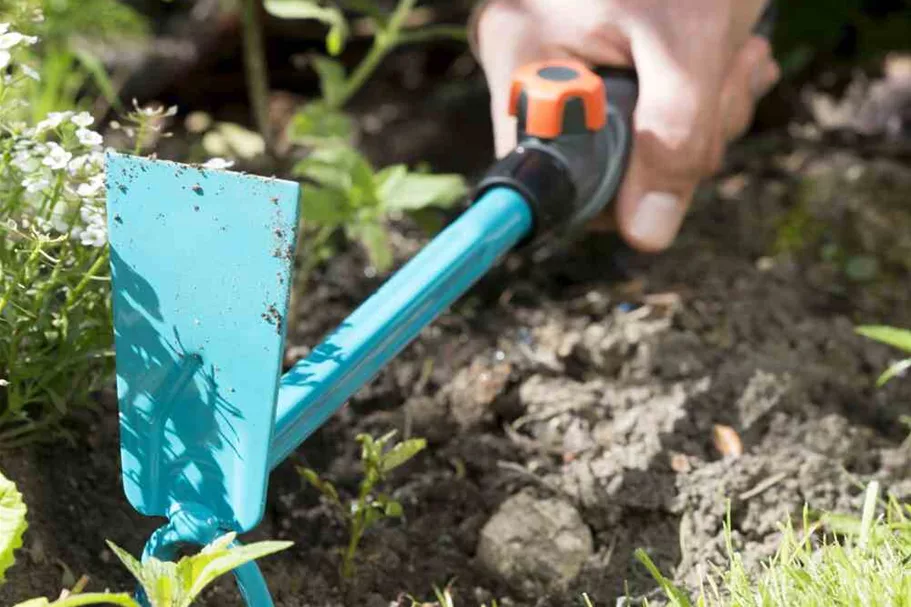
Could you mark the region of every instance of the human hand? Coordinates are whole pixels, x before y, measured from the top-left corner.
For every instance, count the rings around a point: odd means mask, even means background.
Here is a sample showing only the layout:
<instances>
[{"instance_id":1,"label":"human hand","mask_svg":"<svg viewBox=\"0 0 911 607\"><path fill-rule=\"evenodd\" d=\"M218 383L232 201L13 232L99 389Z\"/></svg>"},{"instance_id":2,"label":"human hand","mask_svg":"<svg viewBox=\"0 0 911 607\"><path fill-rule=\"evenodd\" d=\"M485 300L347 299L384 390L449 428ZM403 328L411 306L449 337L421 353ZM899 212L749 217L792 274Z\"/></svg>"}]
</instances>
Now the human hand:
<instances>
[{"instance_id":1,"label":"human hand","mask_svg":"<svg viewBox=\"0 0 911 607\"><path fill-rule=\"evenodd\" d=\"M478 15L475 31L476 49L490 87L497 156L503 156L516 146L516 120L508 115L510 84L514 70L532 61L573 58L595 66L633 66L638 73L640 90L634 120L635 139L627 175L616 200L616 226L630 246L649 253L666 249L675 238L699 181L718 170L727 144L749 128L757 101L772 88L781 75L767 40L751 33L765 6L765 0L489 0Z\"/></svg>"}]
</instances>

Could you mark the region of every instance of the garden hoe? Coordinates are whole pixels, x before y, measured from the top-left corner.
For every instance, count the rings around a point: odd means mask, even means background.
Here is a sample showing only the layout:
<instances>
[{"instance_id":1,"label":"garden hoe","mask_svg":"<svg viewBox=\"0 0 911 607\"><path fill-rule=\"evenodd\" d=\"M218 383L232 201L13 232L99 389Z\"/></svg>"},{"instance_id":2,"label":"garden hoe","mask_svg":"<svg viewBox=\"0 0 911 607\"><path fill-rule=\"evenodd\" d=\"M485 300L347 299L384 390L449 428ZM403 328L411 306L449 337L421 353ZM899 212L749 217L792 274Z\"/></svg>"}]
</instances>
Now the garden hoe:
<instances>
[{"instance_id":1,"label":"garden hoe","mask_svg":"<svg viewBox=\"0 0 911 607\"><path fill-rule=\"evenodd\" d=\"M383 285L305 358L281 375L299 208L299 186L295 183L112 153L107 156L108 213L123 479L127 498L140 513L169 520L147 542L144 555L170 561L183 545L205 545L227 532L248 533L263 517L269 473L509 251L541 239L558 237L584 224L613 200L624 173L631 145L631 118L637 96L637 81L632 71L611 69L594 72L574 61L552 61L525 66L516 73L511 93L511 112L517 117L519 146L492 168L476 188L471 206ZM248 606L263 607L274 605L258 565L250 563L234 571Z\"/></svg>"}]
</instances>

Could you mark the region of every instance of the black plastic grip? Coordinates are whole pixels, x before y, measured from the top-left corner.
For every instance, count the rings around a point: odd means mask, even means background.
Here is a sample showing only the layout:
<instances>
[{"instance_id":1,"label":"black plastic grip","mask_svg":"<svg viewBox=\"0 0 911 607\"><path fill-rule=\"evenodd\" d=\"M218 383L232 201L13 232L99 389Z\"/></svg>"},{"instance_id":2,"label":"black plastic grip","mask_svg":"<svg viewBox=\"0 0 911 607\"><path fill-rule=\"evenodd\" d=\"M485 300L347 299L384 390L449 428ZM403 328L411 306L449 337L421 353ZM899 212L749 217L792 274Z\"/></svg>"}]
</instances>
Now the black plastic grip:
<instances>
[{"instance_id":1,"label":"black plastic grip","mask_svg":"<svg viewBox=\"0 0 911 607\"><path fill-rule=\"evenodd\" d=\"M516 189L527 199L535 214L535 237L547 236L578 228L599 213L615 199L626 173L634 142L634 115L639 93L638 76L633 68L601 67L594 71L604 82L607 101L607 119L604 127L594 131L582 127L567 129L555 138L538 138L528 133L520 119L518 133L519 145L511 154L496 164L478 186L475 198L492 186L503 185ZM754 29L754 34L771 39L777 12L774 0L770 0ZM518 102L521 110L522 99L520 95Z\"/></svg>"}]
</instances>

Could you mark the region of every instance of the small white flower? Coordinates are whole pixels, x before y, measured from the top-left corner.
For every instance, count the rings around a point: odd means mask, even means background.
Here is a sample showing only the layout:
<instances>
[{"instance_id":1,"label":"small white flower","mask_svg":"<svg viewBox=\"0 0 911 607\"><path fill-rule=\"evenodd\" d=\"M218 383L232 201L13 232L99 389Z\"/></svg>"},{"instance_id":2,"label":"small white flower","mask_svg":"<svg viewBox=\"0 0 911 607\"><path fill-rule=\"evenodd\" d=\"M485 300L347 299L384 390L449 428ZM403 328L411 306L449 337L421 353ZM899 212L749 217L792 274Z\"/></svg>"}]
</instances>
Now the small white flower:
<instances>
[{"instance_id":1,"label":"small white flower","mask_svg":"<svg viewBox=\"0 0 911 607\"><path fill-rule=\"evenodd\" d=\"M50 232L53 228L50 222L42 217L35 217L35 222L37 229L41 231L46 233Z\"/></svg>"},{"instance_id":2,"label":"small white flower","mask_svg":"<svg viewBox=\"0 0 911 607\"><path fill-rule=\"evenodd\" d=\"M5 69L10 63L11 59L11 55L9 51L4 50L0 50L0 69Z\"/></svg>"},{"instance_id":3,"label":"small white flower","mask_svg":"<svg viewBox=\"0 0 911 607\"><path fill-rule=\"evenodd\" d=\"M2 22L4 23L0 23L0 35L5 34L9 31L10 25L10 23L6 22Z\"/></svg>"},{"instance_id":4,"label":"small white flower","mask_svg":"<svg viewBox=\"0 0 911 607\"><path fill-rule=\"evenodd\" d=\"M77 234L79 235L74 234L83 246L103 247L107 240L107 235L103 224L93 223Z\"/></svg>"},{"instance_id":5,"label":"small white flower","mask_svg":"<svg viewBox=\"0 0 911 607\"><path fill-rule=\"evenodd\" d=\"M145 117L171 117L177 114L178 109L177 106L171 106L166 108L163 106L154 106L150 105L145 107L140 107L137 100L133 98L133 106L137 113Z\"/></svg>"},{"instance_id":6,"label":"small white flower","mask_svg":"<svg viewBox=\"0 0 911 607\"><path fill-rule=\"evenodd\" d=\"M45 21L45 16L41 8L36 8L33 13L32 21L35 23L41 23Z\"/></svg>"},{"instance_id":7,"label":"small white flower","mask_svg":"<svg viewBox=\"0 0 911 607\"><path fill-rule=\"evenodd\" d=\"M41 78L39 73L28 65L20 64L20 69L25 76L37 82L40 82Z\"/></svg>"},{"instance_id":8,"label":"small white flower","mask_svg":"<svg viewBox=\"0 0 911 607\"><path fill-rule=\"evenodd\" d=\"M26 36L17 32L7 32L0 35L0 50L8 50L22 43L28 45L36 43L38 38L31 36Z\"/></svg>"},{"instance_id":9,"label":"small white flower","mask_svg":"<svg viewBox=\"0 0 911 607\"><path fill-rule=\"evenodd\" d=\"M65 211L58 206L51 212L50 223L54 230L61 233L65 233L69 231L69 223L65 216Z\"/></svg>"},{"instance_id":10,"label":"small white flower","mask_svg":"<svg viewBox=\"0 0 911 607\"><path fill-rule=\"evenodd\" d=\"M79 185L76 191L78 195L86 198L95 196L104 186L104 176L99 174L92 177L85 183Z\"/></svg>"},{"instance_id":11,"label":"small white flower","mask_svg":"<svg viewBox=\"0 0 911 607\"><path fill-rule=\"evenodd\" d=\"M38 158L28 151L23 150L17 153L14 157L11 162L15 167L24 173L31 173L37 170L41 164Z\"/></svg>"},{"instance_id":12,"label":"small white flower","mask_svg":"<svg viewBox=\"0 0 911 607\"><path fill-rule=\"evenodd\" d=\"M76 131L77 138L82 145L90 147L100 146L103 142L102 136L98 133L89 129L81 128Z\"/></svg>"},{"instance_id":13,"label":"small white flower","mask_svg":"<svg viewBox=\"0 0 911 607\"><path fill-rule=\"evenodd\" d=\"M214 157L216 158L212 158L203 164L202 167L206 169L216 170L220 170L227 169L235 165L234 161L230 161L222 158Z\"/></svg>"},{"instance_id":14,"label":"small white flower","mask_svg":"<svg viewBox=\"0 0 911 607\"><path fill-rule=\"evenodd\" d=\"M64 169L73 157L73 154L67 151L58 144L54 142L48 143L49 151L42 162L42 164L49 167L53 170L57 170Z\"/></svg>"},{"instance_id":15,"label":"small white flower","mask_svg":"<svg viewBox=\"0 0 911 607\"><path fill-rule=\"evenodd\" d=\"M10 218L6 221L6 225L9 229L13 230L17 230L18 229L18 225L15 220L14 220Z\"/></svg>"},{"instance_id":16,"label":"small white flower","mask_svg":"<svg viewBox=\"0 0 911 607\"><path fill-rule=\"evenodd\" d=\"M69 111L63 112L50 112L45 119L39 122L36 126L36 132L41 133L48 130L56 128L66 120L70 119L73 113Z\"/></svg>"},{"instance_id":17,"label":"small white flower","mask_svg":"<svg viewBox=\"0 0 911 607\"><path fill-rule=\"evenodd\" d=\"M88 164L90 159L88 154L76 156L72 159L68 165L67 169L70 174L74 176L84 169Z\"/></svg>"},{"instance_id":18,"label":"small white flower","mask_svg":"<svg viewBox=\"0 0 911 607\"><path fill-rule=\"evenodd\" d=\"M22 182L23 187L24 186L27 193L32 194L39 193L50 187L50 180L44 175L33 176L26 177Z\"/></svg>"},{"instance_id":19,"label":"small white flower","mask_svg":"<svg viewBox=\"0 0 911 607\"><path fill-rule=\"evenodd\" d=\"M8 380L4 379L0 379L0 387L5 387L9 386L9 384Z\"/></svg>"},{"instance_id":20,"label":"small white flower","mask_svg":"<svg viewBox=\"0 0 911 607\"><path fill-rule=\"evenodd\" d=\"M82 128L86 128L94 123L94 117L87 112L84 111L72 116L71 121L77 126Z\"/></svg>"}]
</instances>

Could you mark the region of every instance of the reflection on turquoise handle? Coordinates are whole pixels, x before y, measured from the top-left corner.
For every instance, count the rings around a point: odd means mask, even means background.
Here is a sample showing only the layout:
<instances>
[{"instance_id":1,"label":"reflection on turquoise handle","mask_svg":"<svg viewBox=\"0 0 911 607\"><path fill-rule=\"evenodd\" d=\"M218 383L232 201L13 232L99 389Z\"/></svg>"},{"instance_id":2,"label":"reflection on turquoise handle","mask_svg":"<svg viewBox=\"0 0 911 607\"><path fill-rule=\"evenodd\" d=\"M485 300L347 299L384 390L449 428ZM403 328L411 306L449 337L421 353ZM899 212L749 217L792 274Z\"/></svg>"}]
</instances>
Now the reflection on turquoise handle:
<instances>
[{"instance_id":1,"label":"reflection on turquoise handle","mask_svg":"<svg viewBox=\"0 0 911 607\"><path fill-rule=\"evenodd\" d=\"M490 269L492 265L530 233L533 223L532 212L524 198L512 189L496 188L489 191L456 221L440 234L353 313L324 341L282 378L278 399L276 424L269 459L272 468L278 465L304 440L317 429L392 358Z\"/></svg>"}]
</instances>

